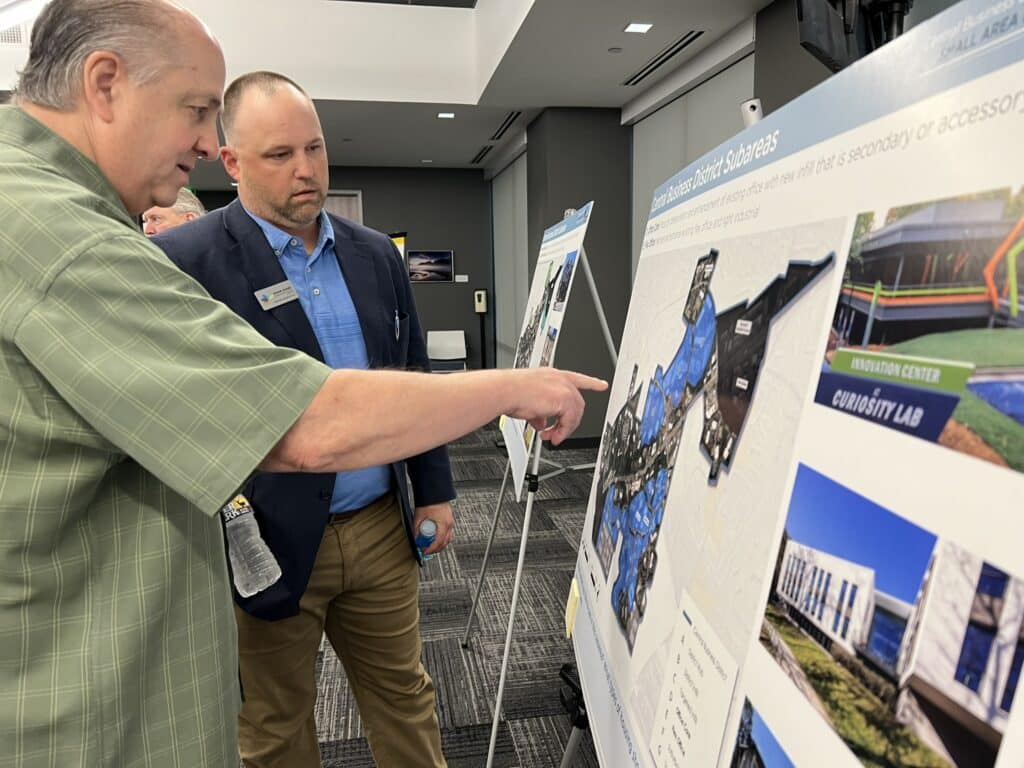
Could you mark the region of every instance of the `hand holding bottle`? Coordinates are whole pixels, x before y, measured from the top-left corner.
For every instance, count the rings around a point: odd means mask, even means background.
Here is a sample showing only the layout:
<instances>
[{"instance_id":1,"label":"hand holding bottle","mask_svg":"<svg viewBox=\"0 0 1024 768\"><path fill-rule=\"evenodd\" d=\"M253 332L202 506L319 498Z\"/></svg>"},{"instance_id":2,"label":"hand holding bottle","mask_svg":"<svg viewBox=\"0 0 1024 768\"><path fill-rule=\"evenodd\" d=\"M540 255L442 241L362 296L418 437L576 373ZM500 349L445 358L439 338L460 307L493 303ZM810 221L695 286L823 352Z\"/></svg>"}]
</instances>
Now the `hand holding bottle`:
<instances>
[{"instance_id":1,"label":"hand holding bottle","mask_svg":"<svg viewBox=\"0 0 1024 768\"><path fill-rule=\"evenodd\" d=\"M437 524L432 520L428 518L421 523L418 530L415 542L421 558L425 562L434 557L434 554L424 555L423 553L435 540L437 532Z\"/></svg>"}]
</instances>

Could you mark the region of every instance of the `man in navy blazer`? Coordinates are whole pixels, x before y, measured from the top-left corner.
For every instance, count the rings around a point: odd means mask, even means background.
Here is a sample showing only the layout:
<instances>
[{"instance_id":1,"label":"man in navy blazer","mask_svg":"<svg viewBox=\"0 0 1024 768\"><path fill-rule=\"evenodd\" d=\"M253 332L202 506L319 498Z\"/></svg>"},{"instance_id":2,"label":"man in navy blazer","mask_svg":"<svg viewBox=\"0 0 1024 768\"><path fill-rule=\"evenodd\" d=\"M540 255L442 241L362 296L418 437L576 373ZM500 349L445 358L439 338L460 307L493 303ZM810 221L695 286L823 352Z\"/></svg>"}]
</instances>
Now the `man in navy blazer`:
<instances>
[{"instance_id":1,"label":"man in navy blazer","mask_svg":"<svg viewBox=\"0 0 1024 768\"><path fill-rule=\"evenodd\" d=\"M282 578L266 590L246 599L236 594L241 676L245 700L239 720L240 751L247 766L320 766L314 716L316 654L324 631L343 663L378 765L444 766L432 682L420 663L416 531L427 516L438 524L437 538L426 553L442 550L451 540L454 523L449 503L455 496L446 449L441 447L388 466L337 474L257 473L243 491L252 504L264 538L281 566ZM162 233L153 240L180 267L276 345L294 347L335 367L430 368L405 266L388 236L323 211L329 177L324 139L312 101L296 83L274 73L251 73L236 80L225 93L223 124L229 144L220 151L227 171L238 183L239 199L193 222ZM406 481L407 474L416 506L411 503Z\"/></svg>"}]
</instances>

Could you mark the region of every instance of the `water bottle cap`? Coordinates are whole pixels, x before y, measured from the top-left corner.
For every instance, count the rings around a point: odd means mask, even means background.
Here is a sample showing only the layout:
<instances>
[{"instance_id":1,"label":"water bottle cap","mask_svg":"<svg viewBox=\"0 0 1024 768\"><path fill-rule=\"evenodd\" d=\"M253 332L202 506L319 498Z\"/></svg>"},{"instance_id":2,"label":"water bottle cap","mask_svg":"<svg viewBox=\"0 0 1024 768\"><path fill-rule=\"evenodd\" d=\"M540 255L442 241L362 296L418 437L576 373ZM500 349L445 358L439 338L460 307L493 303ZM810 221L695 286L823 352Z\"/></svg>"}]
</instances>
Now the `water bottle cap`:
<instances>
[{"instance_id":1,"label":"water bottle cap","mask_svg":"<svg viewBox=\"0 0 1024 768\"><path fill-rule=\"evenodd\" d=\"M437 525L432 519L426 519L419 525L419 535L429 537L435 536L437 531Z\"/></svg>"}]
</instances>

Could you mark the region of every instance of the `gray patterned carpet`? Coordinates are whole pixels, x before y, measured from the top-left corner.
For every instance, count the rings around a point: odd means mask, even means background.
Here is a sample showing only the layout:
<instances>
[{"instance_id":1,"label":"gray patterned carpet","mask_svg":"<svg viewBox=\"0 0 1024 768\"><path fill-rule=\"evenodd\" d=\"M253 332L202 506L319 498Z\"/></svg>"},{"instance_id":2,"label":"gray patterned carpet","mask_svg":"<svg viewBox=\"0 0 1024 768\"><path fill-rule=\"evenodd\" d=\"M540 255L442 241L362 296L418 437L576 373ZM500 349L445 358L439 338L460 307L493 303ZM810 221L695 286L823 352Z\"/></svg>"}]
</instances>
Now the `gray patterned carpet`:
<instances>
[{"instance_id":1,"label":"gray patterned carpet","mask_svg":"<svg viewBox=\"0 0 1024 768\"><path fill-rule=\"evenodd\" d=\"M444 751L451 768L477 768L485 765L525 505L512 502L510 493L504 502L469 649L462 649L461 641L483 555L505 464L504 450L495 447L496 427L480 430L449 447L457 490L455 540L423 569L420 604L424 663L436 685ZM504 697L504 716L499 728L494 765L498 768L546 768L559 766L571 727L559 700L558 672L562 664L573 660L572 644L564 638L564 607L574 567L592 476L590 472L565 474L542 483L534 505ZM341 665L326 644L318 661L317 727L326 768L370 768L374 766ZM596 449L553 451L545 455L565 465L594 461ZM585 735L574 765L594 767L598 766L589 732Z\"/></svg>"}]
</instances>

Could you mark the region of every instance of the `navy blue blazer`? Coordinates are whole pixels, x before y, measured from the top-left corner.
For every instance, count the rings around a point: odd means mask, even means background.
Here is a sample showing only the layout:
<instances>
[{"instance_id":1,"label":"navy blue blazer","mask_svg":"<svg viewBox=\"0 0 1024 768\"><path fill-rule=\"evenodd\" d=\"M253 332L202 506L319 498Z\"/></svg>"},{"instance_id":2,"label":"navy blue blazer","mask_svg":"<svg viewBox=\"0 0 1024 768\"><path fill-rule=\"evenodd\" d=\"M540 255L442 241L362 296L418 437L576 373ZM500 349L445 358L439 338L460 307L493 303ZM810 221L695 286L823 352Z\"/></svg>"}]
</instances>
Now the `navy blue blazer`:
<instances>
[{"instance_id":1,"label":"navy blue blazer","mask_svg":"<svg viewBox=\"0 0 1024 768\"><path fill-rule=\"evenodd\" d=\"M264 311L254 296L255 291L288 279L260 228L237 201L153 238L177 266L200 282L212 297L224 303L275 345L298 349L323 362L323 355L312 328L298 300ZM371 368L396 368L429 370L429 363L406 269L389 237L331 214L335 237L335 251L360 321ZM254 507L263 536L282 567L282 578L269 589L249 598L234 597L245 612L272 621L297 614L299 601L306 588L327 521L336 474L282 473L258 472L242 491ZM406 481L407 473L418 507L451 500L455 495L446 447L441 447L391 465L411 549L417 557L412 528L413 510ZM394 317L397 310L400 331L396 339Z\"/></svg>"}]
</instances>

